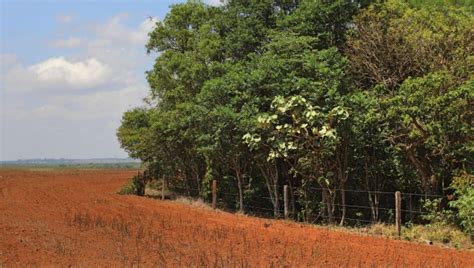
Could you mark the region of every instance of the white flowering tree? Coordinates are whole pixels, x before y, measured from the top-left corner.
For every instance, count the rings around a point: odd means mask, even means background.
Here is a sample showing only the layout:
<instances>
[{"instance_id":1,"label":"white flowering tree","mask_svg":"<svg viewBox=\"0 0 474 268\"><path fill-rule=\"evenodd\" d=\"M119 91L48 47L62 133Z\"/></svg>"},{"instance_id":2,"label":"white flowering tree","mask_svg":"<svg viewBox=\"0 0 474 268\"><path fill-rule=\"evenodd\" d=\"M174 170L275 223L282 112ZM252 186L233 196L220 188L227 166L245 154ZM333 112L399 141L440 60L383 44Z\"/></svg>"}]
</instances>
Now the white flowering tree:
<instances>
[{"instance_id":1,"label":"white flowering tree","mask_svg":"<svg viewBox=\"0 0 474 268\"><path fill-rule=\"evenodd\" d=\"M291 172L295 176L299 175L305 181L311 180L317 182L323 189L323 201L330 221L333 221L335 193L332 189L340 185L336 182L334 170L338 168L335 161L340 138L337 132L337 127L340 122L346 120L349 115L348 111L341 106L337 106L328 111L324 111L321 107L314 105L301 95L288 97L276 96L271 105L270 113L263 114L258 117L258 124L255 133L247 133L244 137L245 142L252 148L264 147L268 149L267 161L276 161L281 158L292 166ZM304 211L310 212L307 206Z\"/></svg>"}]
</instances>

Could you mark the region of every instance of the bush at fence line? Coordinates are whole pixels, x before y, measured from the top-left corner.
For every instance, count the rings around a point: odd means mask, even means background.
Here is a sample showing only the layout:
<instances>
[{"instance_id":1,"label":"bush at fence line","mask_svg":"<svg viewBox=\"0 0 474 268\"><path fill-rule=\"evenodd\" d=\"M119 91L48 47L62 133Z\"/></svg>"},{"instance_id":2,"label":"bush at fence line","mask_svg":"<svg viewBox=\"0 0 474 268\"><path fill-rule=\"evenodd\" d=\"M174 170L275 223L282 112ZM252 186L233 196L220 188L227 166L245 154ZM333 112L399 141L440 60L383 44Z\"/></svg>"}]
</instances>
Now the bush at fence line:
<instances>
[{"instance_id":1,"label":"bush at fence line","mask_svg":"<svg viewBox=\"0 0 474 268\"><path fill-rule=\"evenodd\" d=\"M118 194L123 195L131 195L136 194L136 189L132 179L130 179L126 184L122 186L122 187L118 192Z\"/></svg>"},{"instance_id":2,"label":"bush at fence line","mask_svg":"<svg viewBox=\"0 0 474 268\"><path fill-rule=\"evenodd\" d=\"M402 233L402 239L412 241L433 244L439 244L448 245L460 249L462 248L467 249L472 247L469 237L460 230L457 226L438 223L426 225L414 225L407 228L403 228Z\"/></svg>"},{"instance_id":3,"label":"bush at fence line","mask_svg":"<svg viewBox=\"0 0 474 268\"><path fill-rule=\"evenodd\" d=\"M457 213L456 215L460 225L466 233L470 234L472 239L474 236L474 176L470 174L465 173L460 176L455 177L450 187L454 190L456 200L450 202L450 206L456 209Z\"/></svg>"},{"instance_id":4,"label":"bush at fence line","mask_svg":"<svg viewBox=\"0 0 474 268\"><path fill-rule=\"evenodd\" d=\"M403 227L401 237L403 240L424 243L449 245L456 248L470 248L471 245L468 237L455 226L436 223L435 224L425 225L418 225L408 224ZM376 235L393 238L399 238L394 225L380 224L375 224L367 227L366 232L372 235Z\"/></svg>"},{"instance_id":5,"label":"bush at fence line","mask_svg":"<svg viewBox=\"0 0 474 268\"><path fill-rule=\"evenodd\" d=\"M427 199L422 201L422 205L426 213L422 215L422 219L432 224L449 225L454 223L455 215L453 211L446 209L441 205L442 201L442 198L436 198L431 200Z\"/></svg>"},{"instance_id":6,"label":"bush at fence line","mask_svg":"<svg viewBox=\"0 0 474 268\"><path fill-rule=\"evenodd\" d=\"M143 196L144 194L145 186L143 178L143 176L135 175L118 191L118 194L125 195L136 195Z\"/></svg>"}]
</instances>

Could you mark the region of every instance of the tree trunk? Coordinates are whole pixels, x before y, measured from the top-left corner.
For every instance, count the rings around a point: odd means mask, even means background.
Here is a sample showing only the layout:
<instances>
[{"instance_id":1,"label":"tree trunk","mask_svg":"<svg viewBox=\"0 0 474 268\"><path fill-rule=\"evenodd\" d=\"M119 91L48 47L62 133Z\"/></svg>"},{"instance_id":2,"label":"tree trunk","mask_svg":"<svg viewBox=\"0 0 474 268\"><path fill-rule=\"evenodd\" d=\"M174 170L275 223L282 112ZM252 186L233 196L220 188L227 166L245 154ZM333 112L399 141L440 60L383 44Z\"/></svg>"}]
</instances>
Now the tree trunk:
<instances>
[{"instance_id":1,"label":"tree trunk","mask_svg":"<svg viewBox=\"0 0 474 268\"><path fill-rule=\"evenodd\" d=\"M342 226L343 226L346 214L346 206L345 191L343 187L341 190L341 196L342 208L342 212L341 219L339 225Z\"/></svg>"},{"instance_id":2,"label":"tree trunk","mask_svg":"<svg viewBox=\"0 0 474 268\"><path fill-rule=\"evenodd\" d=\"M378 202L379 204L378 195L378 194L373 192L370 186L369 174L371 173L369 170L367 161L365 161L364 166L365 175L364 177L365 183L365 187L367 191L368 195L368 200L371 211L371 214L373 223L375 223L378 221L379 217L378 218L379 213ZM375 188L378 189L378 183L376 179L375 182Z\"/></svg>"},{"instance_id":3,"label":"tree trunk","mask_svg":"<svg viewBox=\"0 0 474 268\"><path fill-rule=\"evenodd\" d=\"M237 182L237 184L239 195L239 212L243 213L245 212L244 203L243 184L244 186L242 170L244 169L240 160L240 159L239 155L235 155L231 160L231 167L235 173L235 178Z\"/></svg>"},{"instance_id":4,"label":"tree trunk","mask_svg":"<svg viewBox=\"0 0 474 268\"><path fill-rule=\"evenodd\" d=\"M290 197L291 203L291 214L294 218L295 214L296 207L295 204L295 200L293 186L291 180L289 180Z\"/></svg>"},{"instance_id":5,"label":"tree trunk","mask_svg":"<svg viewBox=\"0 0 474 268\"><path fill-rule=\"evenodd\" d=\"M310 203L308 199L308 190L306 186L304 188L304 206L303 221L306 222L310 222L312 214L311 216L310 212L310 207L309 205Z\"/></svg>"},{"instance_id":6,"label":"tree trunk","mask_svg":"<svg viewBox=\"0 0 474 268\"><path fill-rule=\"evenodd\" d=\"M257 164L265 180L265 183L267 187L268 192L270 196L270 199L274 208L274 212L275 216L277 215L278 207L279 207L278 198L278 191L277 187L278 183L278 172L277 167L275 163L268 163L265 161L261 161L261 162Z\"/></svg>"},{"instance_id":7,"label":"tree trunk","mask_svg":"<svg viewBox=\"0 0 474 268\"><path fill-rule=\"evenodd\" d=\"M322 190L323 201L325 205L328 219L328 221L330 224L334 224L334 199L333 197L334 195L329 188L327 188Z\"/></svg>"},{"instance_id":8,"label":"tree trunk","mask_svg":"<svg viewBox=\"0 0 474 268\"><path fill-rule=\"evenodd\" d=\"M377 223L379 220L379 196L376 192L374 195L374 202L375 208L374 212L375 214L375 219Z\"/></svg>"},{"instance_id":9,"label":"tree trunk","mask_svg":"<svg viewBox=\"0 0 474 268\"><path fill-rule=\"evenodd\" d=\"M417 171L421 178L422 186L425 193L426 194L435 194L436 192L436 188L438 179L437 179L436 175L432 173L430 169L424 165L421 161L416 158L415 152L413 148L407 148L407 154L410 161L415 167Z\"/></svg>"},{"instance_id":10,"label":"tree trunk","mask_svg":"<svg viewBox=\"0 0 474 268\"><path fill-rule=\"evenodd\" d=\"M196 179L197 187L197 191L196 195L199 196L201 195L201 189L200 178L199 173L196 173L196 177L195 175Z\"/></svg>"},{"instance_id":11,"label":"tree trunk","mask_svg":"<svg viewBox=\"0 0 474 268\"><path fill-rule=\"evenodd\" d=\"M372 191L368 190L368 196L369 204L371 209L372 219L373 223L376 223L378 220L379 211L378 204L378 196L376 193L372 193Z\"/></svg>"},{"instance_id":12,"label":"tree trunk","mask_svg":"<svg viewBox=\"0 0 474 268\"><path fill-rule=\"evenodd\" d=\"M199 167L198 169L197 165L192 165L194 166L190 169L192 170L191 172L193 173L196 184L196 189L197 191L196 196L200 196L201 192L201 185L200 180Z\"/></svg>"},{"instance_id":13,"label":"tree trunk","mask_svg":"<svg viewBox=\"0 0 474 268\"><path fill-rule=\"evenodd\" d=\"M342 212L340 224L342 226L344 223L347 208L346 207L345 184L347 181L349 175L347 171L349 154L348 145L347 139L343 139L343 140L337 151L336 159L337 167L336 166L337 171L337 175L338 181L336 185L338 185L341 191L341 200ZM333 205L333 213L335 207ZM336 192L333 193L336 195Z\"/></svg>"},{"instance_id":14,"label":"tree trunk","mask_svg":"<svg viewBox=\"0 0 474 268\"><path fill-rule=\"evenodd\" d=\"M244 213L244 200L243 193L242 180L241 175L239 171L236 171L236 176L238 185L239 195L239 211L242 213Z\"/></svg>"},{"instance_id":15,"label":"tree trunk","mask_svg":"<svg viewBox=\"0 0 474 268\"><path fill-rule=\"evenodd\" d=\"M278 175L274 181L274 194L275 198L274 209L274 217L279 217L280 212L279 209L279 199L278 182Z\"/></svg>"}]
</instances>

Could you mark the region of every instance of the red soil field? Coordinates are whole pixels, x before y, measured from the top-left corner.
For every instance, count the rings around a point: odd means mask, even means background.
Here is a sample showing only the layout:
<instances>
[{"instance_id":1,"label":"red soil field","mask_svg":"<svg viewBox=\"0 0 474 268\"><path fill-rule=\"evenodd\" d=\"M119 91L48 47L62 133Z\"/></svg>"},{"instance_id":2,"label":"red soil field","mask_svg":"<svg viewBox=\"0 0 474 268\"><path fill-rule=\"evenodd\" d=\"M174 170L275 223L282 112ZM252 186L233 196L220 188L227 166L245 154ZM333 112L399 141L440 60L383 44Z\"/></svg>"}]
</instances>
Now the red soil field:
<instances>
[{"instance_id":1,"label":"red soil field","mask_svg":"<svg viewBox=\"0 0 474 268\"><path fill-rule=\"evenodd\" d=\"M289 222L268 220L204 209L169 201L161 201L133 196L120 196L115 193L135 171L129 170L75 170L71 169L43 170L26 170L0 169L0 267L23 266L166 266L308 266L324 267L333 266L385 266L434 267L474 267L474 253L375 237L369 237Z\"/></svg>"}]
</instances>

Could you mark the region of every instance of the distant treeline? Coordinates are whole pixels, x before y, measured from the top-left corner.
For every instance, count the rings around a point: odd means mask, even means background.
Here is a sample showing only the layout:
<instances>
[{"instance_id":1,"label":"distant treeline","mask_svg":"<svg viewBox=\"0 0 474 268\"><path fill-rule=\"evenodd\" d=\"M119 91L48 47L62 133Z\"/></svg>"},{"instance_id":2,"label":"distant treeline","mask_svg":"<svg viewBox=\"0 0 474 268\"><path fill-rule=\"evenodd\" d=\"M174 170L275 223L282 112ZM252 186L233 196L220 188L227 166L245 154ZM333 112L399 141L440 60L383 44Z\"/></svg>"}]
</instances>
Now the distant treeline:
<instances>
[{"instance_id":1,"label":"distant treeline","mask_svg":"<svg viewBox=\"0 0 474 268\"><path fill-rule=\"evenodd\" d=\"M1 163L0 168L60 168L68 168L91 169L137 169L141 167L140 163L132 162L128 163L105 163L101 164L93 163L85 164L87 163L81 164L7 164Z\"/></svg>"},{"instance_id":2,"label":"distant treeline","mask_svg":"<svg viewBox=\"0 0 474 268\"><path fill-rule=\"evenodd\" d=\"M10 161L0 161L0 167L55 167L59 168L63 167L94 168L139 168L141 165L140 161L132 159L106 158L102 158L98 159L25 159Z\"/></svg>"},{"instance_id":3,"label":"distant treeline","mask_svg":"<svg viewBox=\"0 0 474 268\"><path fill-rule=\"evenodd\" d=\"M122 147L134 158L140 159L156 178L165 178L175 188L196 189L192 194L208 199L211 180L216 179L221 191L236 196L227 200L227 206L243 210L265 195L277 214L281 206L282 185L289 185L292 204L300 220L313 221L319 214L329 223L349 216L378 221L383 213L379 208L385 198L379 193L399 191L431 196L455 194L455 200L473 193L465 190L473 188L473 103L474 89L473 70L474 22L472 14L472 1L381 1L359 0L352 1L282 0L229 0L217 8L195 1L174 5L163 21L159 22L149 35L148 52L157 52L154 68L146 73L151 90L143 105L126 112L117 134ZM363 202L373 208L364 215L352 215L347 206L348 202L345 189L364 193L349 202Z\"/></svg>"}]
</instances>

